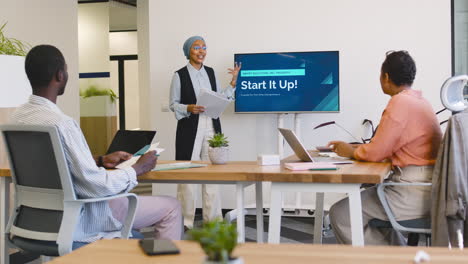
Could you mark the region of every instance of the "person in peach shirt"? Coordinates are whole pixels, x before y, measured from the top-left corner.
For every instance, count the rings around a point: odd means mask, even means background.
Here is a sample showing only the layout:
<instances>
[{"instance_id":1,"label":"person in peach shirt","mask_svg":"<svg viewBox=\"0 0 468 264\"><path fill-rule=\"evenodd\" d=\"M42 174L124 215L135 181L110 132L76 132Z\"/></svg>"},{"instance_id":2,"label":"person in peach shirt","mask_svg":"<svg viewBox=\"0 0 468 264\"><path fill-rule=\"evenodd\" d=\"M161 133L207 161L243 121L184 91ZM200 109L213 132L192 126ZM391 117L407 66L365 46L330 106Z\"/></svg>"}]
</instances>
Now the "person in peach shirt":
<instances>
[{"instance_id":1,"label":"person in peach shirt","mask_svg":"<svg viewBox=\"0 0 468 264\"><path fill-rule=\"evenodd\" d=\"M393 174L388 178L395 182L432 182L433 167L442 138L442 133L436 116L429 102L422 97L421 91L411 89L416 73L416 67L413 58L405 51L393 51L387 53L381 68L380 82L383 92L391 97L382 115L379 128L369 144L353 145L340 141L332 141L327 144L340 156L347 157L362 161L380 162L386 159L393 164ZM430 215L431 188L424 186L391 186L386 188L386 197L395 216L398 221L425 217ZM365 245L406 245L403 235L391 229L380 229L369 227L368 222L374 218L384 220L388 219L377 195L376 187L371 187L361 192ZM351 236L348 197L332 205L330 212L330 220L338 243L351 244Z\"/></svg>"}]
</instances>

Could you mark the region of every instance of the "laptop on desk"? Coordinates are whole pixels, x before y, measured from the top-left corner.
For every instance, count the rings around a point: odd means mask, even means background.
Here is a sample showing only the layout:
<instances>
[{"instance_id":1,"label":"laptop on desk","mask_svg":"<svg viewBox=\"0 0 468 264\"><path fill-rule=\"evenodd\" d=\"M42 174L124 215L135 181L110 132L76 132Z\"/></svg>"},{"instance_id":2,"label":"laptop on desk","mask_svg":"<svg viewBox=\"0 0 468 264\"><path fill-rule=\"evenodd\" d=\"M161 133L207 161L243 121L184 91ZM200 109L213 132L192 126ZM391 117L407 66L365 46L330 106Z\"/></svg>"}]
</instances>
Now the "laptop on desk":
<instances>
[{"instance_id":1,"label":"laptop on desk","mask_svg":"<svg viewBox=\"0 0 468 264\"><path fill-rule=\"evenodd\" d=\"M282 128L278 128L280 132L286 140L296 155L301 161L308 162L329 162L335 164L350 164L354 162L346 158L340 157L312 157L309 153L304 147L300 141L292 130Z\"/></svg>"},{"instance_id":2,"label":"laptop on desk","mask_svg":"<svg viewBox=\"0 0 468 264\"><path fill-rule=\"evenodd\" d=\"M132 130L118 130L113 139L107 151L107 154L117 151L124 151L133 154L140 150L145 146L151 144L156 133L156 131Z\"/></svg>"}]
</instances>

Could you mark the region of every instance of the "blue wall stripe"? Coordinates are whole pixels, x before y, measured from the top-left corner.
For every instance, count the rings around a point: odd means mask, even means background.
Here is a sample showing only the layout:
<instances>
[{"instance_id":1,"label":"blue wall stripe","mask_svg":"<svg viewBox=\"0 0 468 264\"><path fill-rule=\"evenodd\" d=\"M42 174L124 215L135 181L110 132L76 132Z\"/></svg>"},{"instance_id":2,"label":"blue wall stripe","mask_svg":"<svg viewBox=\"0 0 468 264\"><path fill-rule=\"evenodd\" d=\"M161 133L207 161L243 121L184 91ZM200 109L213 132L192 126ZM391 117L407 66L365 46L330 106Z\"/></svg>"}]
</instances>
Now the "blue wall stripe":
<instances>
[{"instance_id":1,"label":"blue wall stripe","mask_svg":"<svg viewBox=\"0 0 468 264\"><path fill-rule=\"evenodd\" d=\"M91 72L87 73L79 73L79 78L109 78L110 76L110 72Z\"/></svg>"}]
</instances>

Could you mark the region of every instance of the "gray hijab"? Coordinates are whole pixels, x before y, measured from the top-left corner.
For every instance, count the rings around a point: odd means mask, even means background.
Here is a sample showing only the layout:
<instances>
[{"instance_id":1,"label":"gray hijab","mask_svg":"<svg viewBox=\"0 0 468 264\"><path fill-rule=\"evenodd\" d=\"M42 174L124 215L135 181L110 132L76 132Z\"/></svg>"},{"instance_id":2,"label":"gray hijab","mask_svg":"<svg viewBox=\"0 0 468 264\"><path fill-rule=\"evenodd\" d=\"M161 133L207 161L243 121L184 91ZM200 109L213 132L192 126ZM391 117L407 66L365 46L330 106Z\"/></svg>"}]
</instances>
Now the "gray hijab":
<instances>
[{"instance_id":1,"label":"gray hijab","mask_svg":"<svg viewBox=\"0 0 468 264\"><path fill-rule=\"evenodd\" d=\"M183 49L184 54L188 60L190 57L190 49L193 44L196 40L201 40L205 42L205 40L200 36L193 36L189 38L184 42Z\"/></svg>"}]
</instances>

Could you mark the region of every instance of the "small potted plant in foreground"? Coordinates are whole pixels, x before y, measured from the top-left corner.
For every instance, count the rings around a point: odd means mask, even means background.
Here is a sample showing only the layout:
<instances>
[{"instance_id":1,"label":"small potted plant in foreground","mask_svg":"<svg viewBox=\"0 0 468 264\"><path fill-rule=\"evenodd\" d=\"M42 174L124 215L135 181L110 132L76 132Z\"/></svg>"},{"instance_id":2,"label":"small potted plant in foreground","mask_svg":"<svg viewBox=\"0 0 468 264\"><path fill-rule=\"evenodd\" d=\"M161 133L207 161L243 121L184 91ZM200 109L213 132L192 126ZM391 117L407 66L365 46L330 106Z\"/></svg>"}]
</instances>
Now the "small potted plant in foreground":
<instances>
[{"instance_id":1,"label":"small potted plant in foreground","mask_svg":"<svg viewBox=\"0 0 468 264\"><path fill-rule=\"evenodd\" d=\"M225 164L228 160L229 152L228 143L227 137L225 137L223 133L215 133L212 138L208 140L209 146L208 154L210 159L213 164Z\"/></svg>"},{"instance_id":2,"label":"small potted plant in foreground","mask_svg":"<svg viewBox=\"0 0 468 264\"><path fill-rule=\"evenodd\" d=\"M222 263L233 264L242 264L243 262L242 258L238 257L232 257L232 253L237 244L237 231L235 225L217 218L213 221L205 222L201 228L190 230L188 234L190 239L198 242L207 256L203 264L218 264Z\"/></svg>"}]
</instances>

